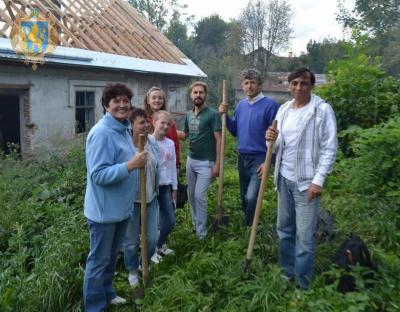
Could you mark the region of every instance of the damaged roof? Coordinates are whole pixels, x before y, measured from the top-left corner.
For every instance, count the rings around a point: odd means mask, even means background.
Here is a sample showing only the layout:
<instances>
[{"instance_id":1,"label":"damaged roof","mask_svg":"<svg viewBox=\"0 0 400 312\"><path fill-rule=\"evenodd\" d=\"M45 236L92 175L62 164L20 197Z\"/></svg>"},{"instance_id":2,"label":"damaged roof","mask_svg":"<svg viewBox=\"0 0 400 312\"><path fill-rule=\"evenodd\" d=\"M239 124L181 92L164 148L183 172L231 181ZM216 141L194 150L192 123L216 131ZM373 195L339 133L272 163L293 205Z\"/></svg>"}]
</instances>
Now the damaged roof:
<instances>
[{"instance_id":1,"label":"damaged roof","mask_svg":"<svg viewBox=\"0 0 400 312\"><path fill-rule=\"evenodd\" d=\"M112 68L139 71L178 74L189 76L203 77L207 76L167 38L130 4L122 0L0 0L0 57L5 58L10 58L18 60L21 56L13 55L9 37L16 18L21 15L29 15L33 8L37 10L54 24L58 33L59 44L53 54L46 55L46 62L76 65Z\"/></svg>"}]
</instances>

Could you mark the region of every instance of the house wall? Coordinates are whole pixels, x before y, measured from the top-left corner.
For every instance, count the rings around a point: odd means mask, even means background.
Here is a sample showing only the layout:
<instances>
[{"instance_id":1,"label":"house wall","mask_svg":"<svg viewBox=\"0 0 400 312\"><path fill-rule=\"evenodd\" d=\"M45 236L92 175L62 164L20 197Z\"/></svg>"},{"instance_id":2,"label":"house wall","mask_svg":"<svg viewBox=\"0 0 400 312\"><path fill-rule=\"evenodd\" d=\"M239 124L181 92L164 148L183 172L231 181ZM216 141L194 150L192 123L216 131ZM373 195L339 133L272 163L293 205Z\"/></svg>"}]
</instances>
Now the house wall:
<instances>
[{"instance_id":1,"label":"house wall","mask_svg":"<svg viewBox=\"0 0 400 312\"><path fill-rule=\"evenodd\" d=\"M47 148L78 137L75 133L75 91L95 91L95 121L103 116L102 108L100 102L103 88L109 81L126 83L135 93L131 103L137 107L142 107L144 95L151 86L157 85L162 87L165 91L173 90L173 98L175 102L171 104L171 108L183 111L187 111L187 86L189 82L188 78L168 76L139 74L127 72L93 71L59 67L41 66L35 71L29 66L16 63L14 64L0 64L0 89L6 90L10 87L24 86L26 93L23 100L27 102L24 109L24 114L21 118L21 140L27 153L41 147Z\"/></svg>"}]
</instances>

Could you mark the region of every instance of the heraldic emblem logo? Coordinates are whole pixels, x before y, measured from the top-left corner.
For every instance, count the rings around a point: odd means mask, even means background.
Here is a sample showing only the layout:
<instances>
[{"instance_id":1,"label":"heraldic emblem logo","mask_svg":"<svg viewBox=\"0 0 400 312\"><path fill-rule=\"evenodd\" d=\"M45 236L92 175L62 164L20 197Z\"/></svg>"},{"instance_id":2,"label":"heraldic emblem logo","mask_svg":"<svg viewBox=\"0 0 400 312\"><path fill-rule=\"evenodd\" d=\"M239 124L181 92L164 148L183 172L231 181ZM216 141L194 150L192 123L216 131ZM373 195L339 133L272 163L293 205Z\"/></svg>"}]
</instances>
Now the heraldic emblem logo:
<instances>
[{"instance_id":1,"label":"heraldic emblem logo","mask_svg":"<svg viewBox=\"0 0 400 312\"><path fill-rule=\"evenodd\" d=\"M45 55L55 51L58 41L58 35L56 29L50 19L43 16L37 9L32 9L30 16L18 16L15 20L10 35L12 46L16 53L24 55L25 59L25 64L31 63L33 70L37 70L37 64L43 64L45 60Z\"/></svg>"}]
</instances>

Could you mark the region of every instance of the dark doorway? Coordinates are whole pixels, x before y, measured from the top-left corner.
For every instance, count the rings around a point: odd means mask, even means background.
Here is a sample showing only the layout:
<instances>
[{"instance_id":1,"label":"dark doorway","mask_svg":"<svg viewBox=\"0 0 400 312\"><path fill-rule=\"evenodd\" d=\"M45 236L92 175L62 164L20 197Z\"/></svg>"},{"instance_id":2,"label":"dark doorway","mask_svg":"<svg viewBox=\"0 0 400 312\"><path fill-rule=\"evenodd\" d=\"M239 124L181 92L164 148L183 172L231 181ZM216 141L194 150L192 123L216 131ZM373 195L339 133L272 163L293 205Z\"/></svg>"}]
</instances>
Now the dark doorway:
<instances>
[{"instance_id":1,"label":"dark doorway","mask_svg":"<svg viewBox=\"0 0 400 312\"><path fill-rule=\"evenodd\" d=\"M4 151L6 154L10 153L10 144L16 144L19 146L21 145L20 128L20 110L19 106L20 98L18 95L8 95L0 94L0 150Z\"/></svg>"}]
</instances>

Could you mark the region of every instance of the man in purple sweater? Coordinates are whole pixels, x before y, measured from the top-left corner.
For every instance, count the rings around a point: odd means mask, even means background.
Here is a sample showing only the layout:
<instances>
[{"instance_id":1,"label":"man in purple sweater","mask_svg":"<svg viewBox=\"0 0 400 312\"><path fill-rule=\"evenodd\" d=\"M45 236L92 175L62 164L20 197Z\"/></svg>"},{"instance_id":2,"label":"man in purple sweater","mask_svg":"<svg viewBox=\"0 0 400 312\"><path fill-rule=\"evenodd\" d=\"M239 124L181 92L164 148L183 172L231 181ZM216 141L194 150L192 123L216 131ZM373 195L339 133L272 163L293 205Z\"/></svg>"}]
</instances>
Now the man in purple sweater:
<instances>
[{"instance_id":1,"label":"man in purple sweater","mask_svg":"<svg viewBox=\"0 0 400 312\"><path fill-rule=\"evenodd\" d=\"M239 101L232 117L227 116L227 128L232 135L238 138L238 166L240 185L240 193L243 210L245 214L245 221L246 225L251 226L253 219L255 210L262 172L262 168L265 158L267 148L265 142L265 134L275 117L279 107L276 101L266 96L262 92L262 79L259 71L252 69L248 69L241 72L242 80L242 87L246 97ZM221 105L219 107L219 113L227 113L228 109L227 105Z\"/></svg>"}]
</instances>

